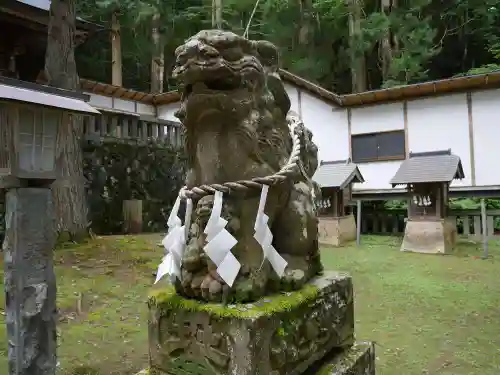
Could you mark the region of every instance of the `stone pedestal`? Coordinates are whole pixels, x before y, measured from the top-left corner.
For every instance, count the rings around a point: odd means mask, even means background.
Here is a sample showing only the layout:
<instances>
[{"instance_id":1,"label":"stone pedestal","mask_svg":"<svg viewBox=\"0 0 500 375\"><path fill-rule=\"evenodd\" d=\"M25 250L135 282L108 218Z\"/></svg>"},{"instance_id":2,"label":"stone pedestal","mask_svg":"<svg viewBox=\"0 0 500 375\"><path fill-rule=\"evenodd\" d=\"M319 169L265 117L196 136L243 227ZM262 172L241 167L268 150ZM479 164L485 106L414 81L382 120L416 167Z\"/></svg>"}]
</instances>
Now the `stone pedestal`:
<instances>
[{"instance_id":1,"label":"stone pedestal","mask_svg":"<svg viewBox=\"0 0 500 375\"><path fill-rule=\"evenodd\" d=\"M349 348L340 350L336 349L326 355L323 360L319 361L303 374L306 375L375 375L375 348L373 343L369 342L359 342L361 343L356 343Z\"/></svg>"},{"instance_id":2,"label":"stone pedestal","mask_svg":"<svg viewBox=\"0 0 500 375\"><path fill-rule=\"evenodd\" d=\"M334 349L341 351L351 348L354 342L354 318L352 281L349 275L329 272L309 283L300 291L264 298L252 304L228 305L208 304L186 299L175 294L173 289L161 289L153 292L149 301L149 343L151 371L161 374L252 375L300 375Z\"/></svg>"},{"instance_id":3,"label":"stone pedestal","mask_svg":"<svg viewBox=\"0 0 500 375\"><path fill-rule=\"evenodd\" d=\"M354 215L346 215L348 216L334 217L320 217L318 227L320 243L328 245L337 246L356 239L356 225Z\"/></svg>"},{"instance_id":4,"label":"stone pedestal","mask_svg":"<svg viewBox=\"0 0 500 375\"><path fill-rule=\"evenodd\" d=\"M403 242L401 247L401 251L406 251L422 253L441 254L451 253L456 243L457 235L456 221L449 219L417 219L409 219L406 224Z\"/></svg>"},{"instance_id":5,"label":"stone pedestal","mask_svg":"<svg viewBox=\"0 0 500 375\"><path fill-rule=\"evenodd\" d=\"M8 347L9 375L28 375L55 374L56 366L56 282L53 266L53 250L55 245L54 216L51 190L42 188L21 188L9 190L6 195L5 236L3 247L4 253L6 318Z\"/></svg>"}]
</instances>

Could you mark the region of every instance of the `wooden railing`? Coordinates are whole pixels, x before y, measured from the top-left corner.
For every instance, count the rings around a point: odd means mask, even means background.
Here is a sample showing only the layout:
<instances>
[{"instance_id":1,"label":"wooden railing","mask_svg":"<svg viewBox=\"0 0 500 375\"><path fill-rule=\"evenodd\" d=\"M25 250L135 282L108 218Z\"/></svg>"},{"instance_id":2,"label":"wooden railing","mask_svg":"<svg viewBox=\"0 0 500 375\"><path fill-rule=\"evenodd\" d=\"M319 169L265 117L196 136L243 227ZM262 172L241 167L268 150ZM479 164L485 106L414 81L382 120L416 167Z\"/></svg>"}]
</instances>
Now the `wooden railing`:
<instances>
[{"instance_id":1,"label":"wooden railing","mask_svg":"<svg viewBox=\"0 0 500 375\"><path fill-rule=\"evenodd\" d=\"M109 113L102 111L101 115L93 116L88 116L84 118L84 136L88 139L93 139L98 138L102 140L109 140L116 139L136 141L140 142L143 141L153 140L158 143L168 145L174 147L181 147L183 143L181 124L171 121L157 119L152 116L148 117L144 116L140 117L123 113Z\"/></svg>"},{"instance_id":2,"label":"wooden railing","mask_svg":"<svg viewBox=\"0 0 500 375\"><path fill-rule=\"evenodd\" d=\"M366 234L393 234L395 235L404 233L405 223L407 218L407 214L406 210L369 211L364 210L361 216L361 233ZM471 238L477 238L482 237L482 231L481 214L480 210L451 210L447 216L456 219L457 225L458 233ZM487 210L486 219L487 236L493 236L498 223L500 223L500 210Z\"/></svg>"}]
</instances>

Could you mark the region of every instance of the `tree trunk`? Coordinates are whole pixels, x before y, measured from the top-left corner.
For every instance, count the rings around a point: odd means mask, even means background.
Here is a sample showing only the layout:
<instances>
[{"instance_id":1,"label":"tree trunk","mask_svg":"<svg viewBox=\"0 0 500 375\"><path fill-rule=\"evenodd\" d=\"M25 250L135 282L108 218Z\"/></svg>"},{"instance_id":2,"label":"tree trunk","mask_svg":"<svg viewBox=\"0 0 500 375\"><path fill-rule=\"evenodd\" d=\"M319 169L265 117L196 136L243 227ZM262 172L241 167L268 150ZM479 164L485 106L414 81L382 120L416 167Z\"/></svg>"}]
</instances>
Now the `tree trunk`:
<instances>
[{"instance_id":1,"label":"tree trunk","mask_svg":"<svg viewBox=\"0 0 500 375\"><path fill-rule=\"evenodd\" d=\"M300 24L298 30L298 43L303 46L308 46L306 45L314 46L309 42L310 38L312 23L312 15L313 7L312 0L299 0L300 16Z\"/></svg>"},{"instance_id":2,"label":"tree trunk","mask_svg":"<svg viewBox=\"0 0 500 375\"><path fill-rule=\"evenodd\" d=\"M361 27L362 10L363 6L363 0L350 0L349 23L350 50L351 60L352 92L362 92L367 90L366 77L366 63L364 53L364 51L360 51Z\"/></svg>"},{"instance_id":3,"label":"tree trunk","mask_svg":"<svg viewBox=\"0 0 500 375\"><path fill-rule=\"evenodd\" d=\"M116 86L122 86L122 61L121 46L120 23L116 12L113 12L112 17L111 45L112 59L112 84Z\"/></svg>"},{"instance_id":4,"label":"tree trunk","mask_svg":"<svg viewBox=\"0 0 500 375\"><path fill-rule=\"evenodd\" d=\"M382 76L384 82L390 79L390 70L392 62L394 55L397 51L397 41L396 36L391 33L390 24L385 31L380 44L380 57L382 68ZM381 10L387 17L397 6L397 0L381 0Z\"/></svg>"},{"instance_id":5,"label":"tree trunk","mask_svg":"<svg viewBox=\"0 0 500 375\"><path fill-rule=\"evenodd\" d=\"M213 28L222 29L222 0L212 0L212 26Z\"/></svg>"},{"instance_id":6,"label":"tree trunk","mask_svg":"<svg viewBox=\"0 0 500 375\"><path fill-rule=\"evenodd\" d=\"M160 15L158 13L153 16L152 25L152 38L154 46L154 50L152 58L151 67L151 93L162 93L164 86L164 50L163 44L161 41L161 35L159 31L160 24L161 20Z\"/></svg>"},{"instance_id":7,"label":"tree trunk","mask_svg":"<svg viewBox=\"0 0 500 375\"><path fill-rule=\"evenodd\" d=\"M53 185L53 194L56 216L56 229L60 236L65 233L69 235L69 239L78 240L88 235L87 205L81 146L80 141L83 134L83 120L81 116L66 114L63 118L63 122L57 136L57 142L56 146L58 178ZM75 40L75 7L74 0L52 0L50 8L50 17L48 29L48 37L45 64L45 76L49 85L70 90L79 90L79 81L74 54Z\"/></svg>"}]
</instances>

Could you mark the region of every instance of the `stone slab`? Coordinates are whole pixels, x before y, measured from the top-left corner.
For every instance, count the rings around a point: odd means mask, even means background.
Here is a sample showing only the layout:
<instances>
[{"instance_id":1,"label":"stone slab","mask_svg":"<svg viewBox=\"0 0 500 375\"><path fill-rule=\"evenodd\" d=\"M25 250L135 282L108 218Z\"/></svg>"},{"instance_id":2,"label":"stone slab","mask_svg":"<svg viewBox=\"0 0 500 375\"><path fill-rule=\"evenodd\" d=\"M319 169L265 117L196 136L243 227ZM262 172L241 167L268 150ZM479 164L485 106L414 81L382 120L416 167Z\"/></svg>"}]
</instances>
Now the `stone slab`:
<instances>
[{"instance_id":1,"label":"stone slab","mask_svg":"<svg viewBox=\"0 0 500 375\"><path fill-rule=\"evenodd\" d=\"M189 300L177 295L171 286L152 291L149 301L149 348L151 369L169 374L212 375L301 375L310 365L319 360L334 348L349 348L354 342L354 316L352 279L347 273L327 272L322 276L314 279L299 291L264 298L252 304L232 305L209 304L194 300Z\"/></svg>"},{"instance_id":2,"label":"stone slab","mask_svg":"<svg viewBox=\"0 0 500 375\"><path fill-rule=\"evenodd\" d=\"M412 220L406 222L404 238L401 247L401 251L435 254L446 254L451 253L456 243L457 233L456 222L447 219L441 220Z\"/></svg>"},{"instance_id":3,"label":"stone slab","mask_svg":"<svg viewBox=\"0 0 500 375\"><path fill-rule=\"evenodd\" d=\"M6 195L5 238L3 243L4 259L5 305L8 348L8 359L9 375L55 374L56 368L56 282L53 265L53 250L55 246L54 208L50 189L40 188L20 188L9 190Z\"/></svg>"},{"instance_id":4,"label":"stone slab","mask_svg":"<svg viewBox=\"0 0 500 375\"><path fill-rule=\"evenodd\" d=\"M348 215L340 217L319 217L318 229L319 241L322 244L334 246L339 246L347 242L356 240L356 225L354 215Z\"/></svg>"},{"instance_id":5,"label":"stone slab","mask_svg":"<svg viewBox=\"0 0 500 375\"><path fill-rule=\"evenodd\" d=\"M375 345L371 342L357 342L350 348L342 350L334 350L325 356L323 360L312 366L302 375L375 375Z\"/></svg>"}]
</instances>

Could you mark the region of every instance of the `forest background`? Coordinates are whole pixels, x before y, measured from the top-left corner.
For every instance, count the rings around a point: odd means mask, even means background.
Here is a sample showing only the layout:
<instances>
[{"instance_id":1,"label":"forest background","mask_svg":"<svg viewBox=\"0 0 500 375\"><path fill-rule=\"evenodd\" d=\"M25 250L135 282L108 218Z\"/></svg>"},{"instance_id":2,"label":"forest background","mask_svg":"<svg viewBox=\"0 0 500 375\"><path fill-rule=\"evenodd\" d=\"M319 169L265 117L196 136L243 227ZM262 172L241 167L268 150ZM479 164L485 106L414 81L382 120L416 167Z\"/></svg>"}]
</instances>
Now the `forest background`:
<instances>
[{"instance_id":1,"label":"forest background","mask_svg":"<svg viewBox=\"0 0 500 375\"><path fill-rule=\"evenodd\" d=\"M171 79L175 48L187 38L202 29L217 27L243 34L253 13L248 35L250 39L268 39L280 48L283 68L338 94L364 91L464 75L490 72L500 69L500 1L490 0L259 0L212 0L77 0L76 4L78 16L105 26L104 30L92 36L88 42L77 49L76 54L80 77L110 83L112 74L112 49L119 48L123 86L142 91L161 92L175 90L175 81ZM454 199L452 208L479 208L479 199ZM488 208L500 208L500 200L488 199ZM387 202L386 208L405 206L403 202Z\"/></svg>"}]
</instances>

